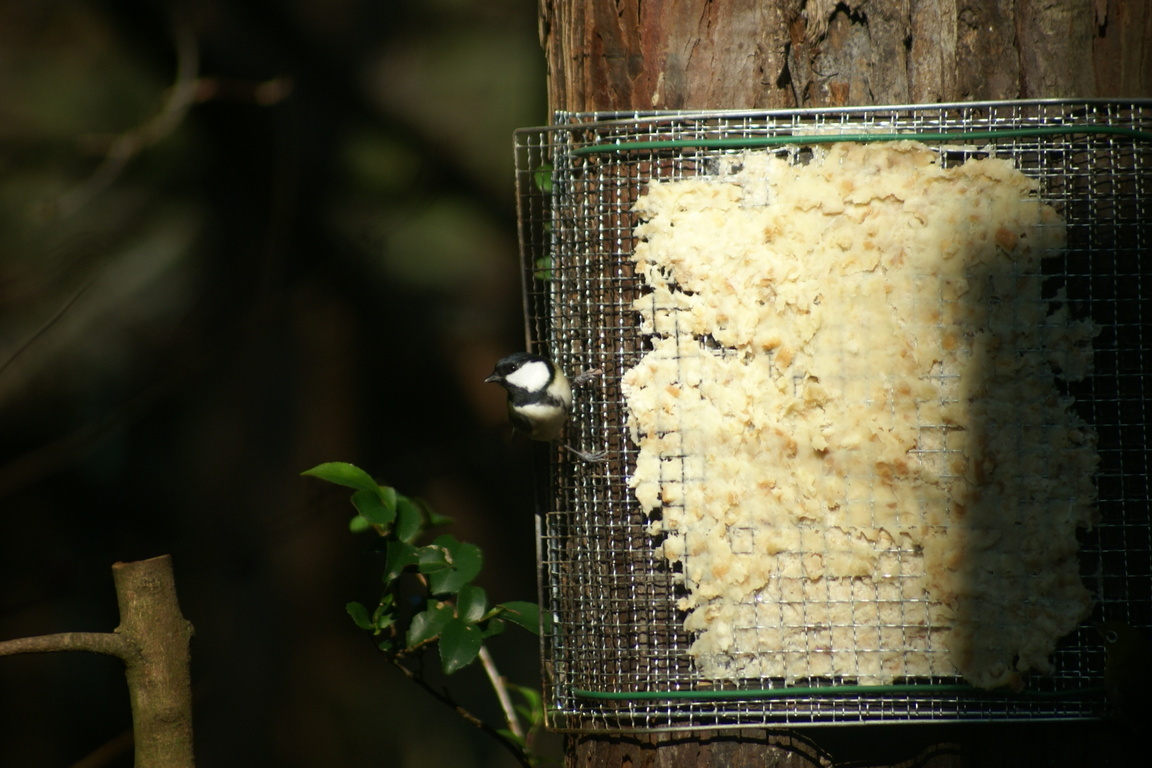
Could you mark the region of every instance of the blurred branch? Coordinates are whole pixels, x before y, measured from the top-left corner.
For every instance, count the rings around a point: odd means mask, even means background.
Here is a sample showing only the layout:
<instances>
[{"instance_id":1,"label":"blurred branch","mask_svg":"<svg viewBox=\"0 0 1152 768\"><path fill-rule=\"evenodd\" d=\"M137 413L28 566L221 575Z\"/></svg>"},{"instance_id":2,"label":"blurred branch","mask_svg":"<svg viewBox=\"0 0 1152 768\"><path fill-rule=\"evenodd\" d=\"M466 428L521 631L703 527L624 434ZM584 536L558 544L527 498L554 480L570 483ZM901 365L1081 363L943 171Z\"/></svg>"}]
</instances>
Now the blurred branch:
<instances>
[{"instance_id":1,"label":"blurred branch","mask_svg":"<svg viewBox=\"0 0 1152 768\"><path fill-rule=\"evenodd\" d=\"M223 101L252 104L263 107L272 106L282 101L291 94L294 84L291 78L281 76L260 82L223 78L200 78L196 84L196 102Z\"/></svg>"},{"instance_id":2,"label":"blurred branch","mask_svg":"<svg viewBox=\"0 0 1152 768\"><path fill-rule=\"evenodd\" d=\"M91 286L94 280L89 280L69 298L62 305L51 318L50 318L18 347L4 361L0 362L0 376L10 366L14 363L16 359L30 347L45 333L59 321L72 307L75 303Z\"/></svg>"},{"instance_id":3,"label":"blurred branch","mask_svg":"<svg viewBox=\"0 0 1152 768\"><path fill-rule=\"evenodd\" d=\"M119 411L96 423L85 424L72 432L53 441L28 451L9 462L0 466L0 498L32 483L52 475L77 461L86 454L94 442L113 429L127 423L138 413L144 411L144 404L138 404L129 412Z\"/></svg>"},{"instance_id":4,"label":"blurred branch","mask_svg":"<svg viewBox=\"0 0 1152 768\"><path fill-rule=\"evenodd\" d=\"M129 728L116 735L84 757L72 764L70 768L103 768L116 762L133 747L133 737L132 732Z\"/></svg>"},{"instance_id":5,"label":"blurred branch","mask_svg":"<svg viewBox=\"0 0 1152 768\"><path fill-rule=\"evenodd\" d=\"M177 61L175 80L164 105L158 114L138 128L119 135L112 142L100 164L87 180L58 199L54 211L58 217L70 216L84 206L94 197L111 185L122 173L132 158L144 149L165 137L182 123L192 105L196 102L198 91L199 51L195 36L190 26L182 24L175 27L174 38Z\"/></svg>"},{"instance_id":6,"label":"blurred branch","mask_svg":"<svg viewBox=\"0 0 1152 768\"><path fill-rule=\"evenodd\" d=\"M505 227L516 220L515 199L511 195L494 194L490 179L481 176L460 160L444 140L433 135L406 110L371 96L364 80L354 69L344 50L334 51L317 44L315 37L301 34L301 26L293 20L291 6L281 2L261 2L259 19L264 31L273 30L278 44L289 51L297 70L310 73L310 80L325 83L324 99L339 102L339 111L349 118L358 119L379 127L391 138L407 148L420 158L423 180L429 187L453 190L458 196L469 199L486 218ZM404 35L403 27L397 27L391 34Z\"/></svg>"},{"instance_id":7,"label":"blurred branch","mask_svg":"<svg viewBox=\"0 0 1152 768\"><path fill-rule=\"evenodd\" d=\"M197 363L188 361L187 357L198 357L195 352L173 363L169 369L162 372L104 417L82 425L68 433L21 454L7 463L0 463L0 499L17 490L58 472L86 456L96 442L112 431L132 423L150 410L159 399L188 378L190 369Z\"/></svg>"}]
</instances>

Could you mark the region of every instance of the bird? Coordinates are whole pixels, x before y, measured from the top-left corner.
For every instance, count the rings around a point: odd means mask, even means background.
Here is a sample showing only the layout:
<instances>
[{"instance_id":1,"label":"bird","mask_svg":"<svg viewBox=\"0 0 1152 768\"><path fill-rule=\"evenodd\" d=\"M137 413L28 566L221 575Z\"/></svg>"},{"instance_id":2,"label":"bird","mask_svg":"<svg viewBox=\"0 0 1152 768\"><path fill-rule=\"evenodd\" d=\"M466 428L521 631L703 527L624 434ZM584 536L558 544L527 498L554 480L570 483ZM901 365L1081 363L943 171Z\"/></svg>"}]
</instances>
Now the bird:
<instances>
[{"instance_id":1,"label":"bird","mask_svg":"<svg viewBox=\"0 0 1152 768\"><path fill-rule=\"evenodd\" d=\"M483 381L500 385L507 391L507 408L510 420L515 430L528 435L531 439L546 442L559 441L572 408L574 383L578 386L603 372L598 370L581 373L572 383L560 368L545 356L524 352L517 352L504 357L497 362L493 372ZM604 460L606 453L587 453L562 442L563 447L582 459L591 462Z\"/></svg>"},{"instance_id":2,"label":"bird","mask_svg":"<svg viewBox=\"0 0 1152 768\"><path fill-rule=\"evenodd\" d=\"M1108 621L1098 626L1097 631L1105 646L1106 654L1104 677L1108 701L1113 713L1117 718L1130 724L1144 726L1152 715L1152 709L1149 705L1152 688L1152 645L1143 631L1122 622Z\"/></svg>"}]
</instances>

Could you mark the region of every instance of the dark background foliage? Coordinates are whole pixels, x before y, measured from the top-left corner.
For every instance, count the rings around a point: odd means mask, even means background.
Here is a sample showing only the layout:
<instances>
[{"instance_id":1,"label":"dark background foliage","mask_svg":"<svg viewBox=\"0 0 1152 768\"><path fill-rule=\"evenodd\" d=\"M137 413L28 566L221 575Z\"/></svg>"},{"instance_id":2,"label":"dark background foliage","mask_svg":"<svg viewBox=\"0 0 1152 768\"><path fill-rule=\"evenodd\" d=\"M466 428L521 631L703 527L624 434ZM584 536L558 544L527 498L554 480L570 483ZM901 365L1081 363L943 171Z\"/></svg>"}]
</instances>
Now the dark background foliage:
<instances>
[{"instance_id":1,"label":"dark background foliage","mask_svg":"<svg viewBox=\"0 0 1152 768\"><path fill-rule=\"evenodd\" d=\"M510 441L499 389L481 384L496 358L523 345L515 232L511 131L545 121L543 69L533 0L5 0L0 15L0 639L73 630L108 631L117 623L110 564L171 552L183 610L197 630L193 643L197 758L205 766L506 765L508 757L388 668L344 613L344 602L377 598L380 567L366 540L349 534L346 493L298 474L323 460L351 461L456 520L453 534L482 546L488 564L480 580L493 600L535 599L529 447ZM56 654L0 660L0 762L7 768L70 766L129 729L128 699L117 661L97 657ZM495 659L516 683L538 684L536 641L512 630L493 645ZM498 718L482 700L483 676L470 668L451 680L465 703ZM196 66L187 113L168 108L180 61ZM117 147L128 150L122 168L102 160ZM131 765L126 752L106 765Z\"/></svg>"}]
</instances>

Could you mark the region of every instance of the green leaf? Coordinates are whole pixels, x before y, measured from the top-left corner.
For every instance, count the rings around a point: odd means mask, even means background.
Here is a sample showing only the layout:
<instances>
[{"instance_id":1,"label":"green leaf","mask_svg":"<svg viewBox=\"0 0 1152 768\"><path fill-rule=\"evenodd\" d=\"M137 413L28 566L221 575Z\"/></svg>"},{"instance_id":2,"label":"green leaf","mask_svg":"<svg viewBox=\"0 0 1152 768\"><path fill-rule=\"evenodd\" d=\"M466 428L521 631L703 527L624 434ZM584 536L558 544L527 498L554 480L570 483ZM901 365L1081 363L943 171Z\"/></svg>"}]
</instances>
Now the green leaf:
<instances>
[{"instance_id":1,"label":"green leaf","mask_svg":"<svg viewBox=\"0 0 1152 768\"><path fill-rule=\"evenodd\" d=\"M481 620L487 611L487 597L484 588L472 585L466 585L461 587L457 595L457 617L469 623L475 623Z\"/></svg>"},{"instance_id":2,"label":"green leaf","mask_svg":"<svg viewBox=\"0 0 1152 768\"><path fill-rule=\"evenodd\" d=\"M513 705L515 710L530 726L529 730L543 723L543 713L542 696L540 692L532 688L508 683L507 687L521 697L525 703Z\"/></svg>"},{"instance_id":3,"label":"green leaf","mask_svg":"<svg viewBox=\"0 0 1152 768\"><path fill-rule=\"evenodd\" d=\"M533 276L536 280L545 281L549 281L553 279L552 270L552 259L548 255L534 260L534 265Z\"/></svg>"},{"instance_id":4,"label":"green leaf","mask_svg":"<svg viewBox=\"0 0 1152 768\"><path fill-rule=\"evenodd\" d=\"M433 510L425 503L420 503L423 509L428 518L428 522L431 527L435 527L447 525L453 522L453 518L438 513Z\"/></svg>"},{"instance_id":5,"label":"green leaf","mask_svg":"<svg viewBox=\"0 0 1152 768\"><path fill-rule=\"evenodd\" d=\"M385 548L386 570L383 576L383 580L386 585L395 580L407 567L417 564L418 560L418 549L407 542L388 540Z\"/></svg>"},{"instance_id":6,"label":"green leaf","mask_svg":"<svg viewBox=\"0 0 1152 768\"><path fill-rule=\"evenodd\" d=\"M553 183L552 179L553 169L552 164L546 162L539 165L534 173L534 183L538 190L546 195L552 193Z\"/></svg>"},{"instance_id":7,"label":"green leaf","mask_svg":"<svg viewBox=\"0 0 1152 768\"><path fill-rule=\"evenodd\" d=\"M480 650L482 642L481 630L476 625L467 623L458 619L451 619L441 633L439 644L443 672L447 674L452 674L474 661Z\"/></svg>"},{"instance_id":8,"label":"green leaf","mask_svg":"<svg viewBox=\"0 0 1152 768\"><path fill-rule=\"evenodd\" d=\"M372 619L374 626L377 630L384 630L396 623L397 617L394 594L390 592L386 592L382 597L378 606L372 615Z\"/></svg>"},{"instance_id":9,"label":"green leaf","mask_svg":"<svg viewBox=\"0 0 1152 768\"><path fill-rule=\"evenodd\" d=\"M372 490L359 490L354 493L351 498L352 503L360 514L374 525L385 526L391 525L396 516L395 506L389 507L381 497L380 488Z\"/></svg>"},{"instance_id":10,"label":"green leaf","mask_svg":"<svg viewBox=\"0 0 1152 768\"><path fill-rule=\"evenodd\" d=\"M444 603L437 603L429 602L427 608L413 616L406 638L408 647L412 647L438 636L454 617L452 607Z\"/></svg>"},{"instance_id":11,"label":"green leaf","mask_svg":"<svg viewBox=\"0 0 1152 768\"><path fill-rule=\"evenodd\" d=\"M472 544L459 541L449 534L445 534L433 540L433 545L440 547L445 553L449 567L432 573L428 573L429 589L434 594L454 594L471 581L480 571L482 564L482 554L480 549Z\"/></svg>"},{"instance_id":12,"label":"green leaf","mask_svg":"<svg viewBox=\"0 0 1152 768\"><path fill-rule=\"evenodd\" d=\"M396 535L401 541L412 542L419 534L423 526L423 515L419 506L406 496L398 496L395 509L396 513L396 520L395 531Z\"/></svg>"},{"instance_id":13,"label":"green leaf","mask_svg":"<svg viewBox=\"0 0 1152 768\"><path fill-rule=\"evenodd\" d=\"M432 545L427 545L417 549L417 570L421 573L430 573L445 569L449 567L448 555L444 549L438 546Z\"/></svg>"},{"instance_id":14,"label":"green leaf","mask_svg":"<svg viewBox=\"0 0 1152 768\"><path fill-rule=\"evenodd\" d=\"M524 601L508 601L498 605L504 612L501 617L512 622L537 635L541 633L541 615L539 607L536 603ZM545 616L546 620L551 618Z\"/></svg>"},{"instance_id":15,"label":"green leaf","mask_svg":"<svg viewBox=\"0 0 1152 768\"><path fill-rule=\"evenodd\" d=\"M526 740L507 729L498 729L497 732L509 742L517 746L523 750L526 746Z\"/></svg>"},{"instance_id":16,"label":"green leaf","mask_svg":"<svg viewBox=\"0 0 1152 768\"><path fill-rule=\"evenodd\" d=\"M362 629L369 630L375 630L375 625L367 609L363 604L354 601L346 604L345 609L356 625Z\"/></svg>"},{"instance_id":17,"label":"green leaf","mask_svg":"<svg viewBox=\"0 0 1152 768\"><path fill-rule=\"evenodd\" d=\"M486 640L491 637L501 634L505 630L506 624L502 619L491 619L483 626L482 633L482 638Z\"/></svg>"},{"instance_id":18,"label":"green leaf","mask_svg":"<svg viewBox=\"0 0 1152 768\"><path fill-rule=\"evenodd\" d=\"M350 519L349 524L349 530L353 533L361 533L372 529L372 524L369 520L361 515L357 514Z\"/></svg>"},{"instance_id":19,"label":"green leaf","mask_svg":"<svg viewBox=\"0 0 1152 768\"><path fill-rule=\"evenodd\" d=\"M315 477L336 484L360 490L376 491L378 485L372 477L359 468L352 464L343 462L327 462L300 473L303 475Z\"/></svg>"}]
</instances>

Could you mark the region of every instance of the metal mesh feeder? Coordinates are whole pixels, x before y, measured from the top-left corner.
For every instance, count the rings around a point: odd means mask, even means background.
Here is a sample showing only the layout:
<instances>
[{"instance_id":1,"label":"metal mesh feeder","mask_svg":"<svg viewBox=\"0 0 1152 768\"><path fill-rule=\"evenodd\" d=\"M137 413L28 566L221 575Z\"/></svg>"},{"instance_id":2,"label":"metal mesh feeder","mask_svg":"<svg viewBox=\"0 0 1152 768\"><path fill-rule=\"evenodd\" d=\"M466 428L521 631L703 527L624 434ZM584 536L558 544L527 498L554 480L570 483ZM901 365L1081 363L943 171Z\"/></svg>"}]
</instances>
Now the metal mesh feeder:
<instances>
[{"instance_id":1,"label":"metal mesh feeder","mask_svg":"<svg viewBox=\"0 0 1152 768\"><path fill-rule=\"evenodd\" d=\"M585 451L608 451L606 462L585 462L558 448L550 452L539 496L540 604L551 620L542 638L549 724L562 731L602 732L877 722L1069 719L1101 716L1103 651L1093 625L1105 620L1152 627L1152 541L1148 490L1152 265L1152 103L1033 101L799 111L558 114L556 126L515 133L527 343L572 374L597 368L603 373L579 390L565 441ZM890 244L891 227L868 225L870 215L890 197L915 230L948 244L942 211L1025 211L1029 222L994 225L945 267L910 266L926 249ZM776 208L796 193L825 195L819 223L830 228L790 273L761 278L784 262L736 272L732 231L764 233L754 247L783 255L819 205L798 200L783 219ZM856 203L864 176L852 162L882 174L906 158L932 179L981 178L980 193L897 190ZM695 415L719 408L742 414L739 428L706 433ZM919 372L902 376L873 362L904 343ZM859 459L857 443L889 438L898 460ZM765 415L754 412L766 381L779 390ZM834 272L818 281L807 274L821 258ZM1011 657L974 674L980 656ZM874 261L850 270L848 261L872 250ZM1029 187L998 200L1004 182ZM783 315L754 315L775 301ZM833 186L803 191L816 176ZM729 378L758 367L761 379ZM825 414L819 431L802 420ZM727 279L729 294L709 293Z\"/></svg>"}]
</instances>

